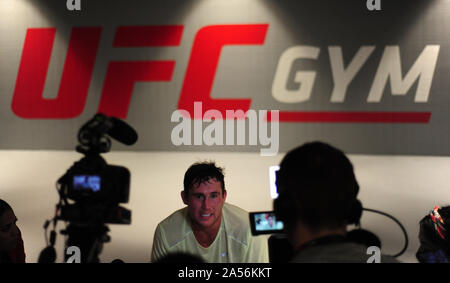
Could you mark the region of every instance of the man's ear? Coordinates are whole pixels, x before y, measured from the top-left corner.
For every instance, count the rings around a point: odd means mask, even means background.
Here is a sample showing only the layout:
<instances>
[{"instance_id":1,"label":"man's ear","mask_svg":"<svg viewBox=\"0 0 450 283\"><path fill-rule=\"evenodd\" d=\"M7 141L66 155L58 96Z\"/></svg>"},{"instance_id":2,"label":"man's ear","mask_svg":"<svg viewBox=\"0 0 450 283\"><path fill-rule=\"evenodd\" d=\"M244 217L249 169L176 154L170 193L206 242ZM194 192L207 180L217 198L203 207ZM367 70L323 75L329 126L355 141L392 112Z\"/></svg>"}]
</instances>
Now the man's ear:
<instances>
[{"instance_id":1,"label":"man's ear","mask_svg":"<svg viewBox=\"0 0 450 283\"><path fill-rule=\"evenodd\" d=\"M224 189L223 196L224 202L226 199L227 195L227 191L225 190Z\"/></svg>"},{"instance_id":2,"label":"man's ear","mask_svg":"<svg viewBox=\"0 0 450 283\"><path fill-rule=\"evenodd\" d=\"M185 205L188 205L188 198L185 192L183 191L185 190L181 191L181 196L182 200Z\"/></svg>"}]
</instances>

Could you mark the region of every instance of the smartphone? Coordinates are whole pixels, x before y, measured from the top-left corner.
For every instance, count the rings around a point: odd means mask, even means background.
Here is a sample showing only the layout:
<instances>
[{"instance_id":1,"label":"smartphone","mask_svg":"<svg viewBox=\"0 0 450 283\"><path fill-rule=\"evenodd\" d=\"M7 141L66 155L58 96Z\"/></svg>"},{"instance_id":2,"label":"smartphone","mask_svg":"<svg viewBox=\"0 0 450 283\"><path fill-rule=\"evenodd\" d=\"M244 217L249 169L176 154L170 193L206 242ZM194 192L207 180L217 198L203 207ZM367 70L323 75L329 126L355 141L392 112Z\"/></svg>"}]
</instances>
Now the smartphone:
<instances>
[{"instance_id":1,"label":"smartphone","mask_svg":"<svg viewBox=\"0 0 450 283\"><path fill-rule=\"evenodd\" d=\"M282 233L283 231L284 225L282 221L277 220L274 211L266 211L262 212L249 212L251 231L253 235L267 234Z\"/></svg>"}]
</instances>

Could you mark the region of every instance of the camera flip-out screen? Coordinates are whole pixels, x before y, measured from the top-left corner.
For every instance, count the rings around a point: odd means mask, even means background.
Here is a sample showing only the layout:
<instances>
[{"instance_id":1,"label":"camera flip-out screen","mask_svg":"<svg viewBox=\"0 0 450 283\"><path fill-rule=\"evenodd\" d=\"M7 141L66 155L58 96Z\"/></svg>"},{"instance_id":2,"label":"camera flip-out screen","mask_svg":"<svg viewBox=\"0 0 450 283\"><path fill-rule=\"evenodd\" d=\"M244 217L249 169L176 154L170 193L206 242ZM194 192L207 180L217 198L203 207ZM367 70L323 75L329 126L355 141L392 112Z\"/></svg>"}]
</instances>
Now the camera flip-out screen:
<instances>
[{"instance_id":1,"label":"camera flip-out screen","mask_svg":"<svg viewBox=\"0 0 450 283\"><path fill-rule=\"evenodd\" d=\"M76 190L90 190L94 192L96 192L100 191L101 187L101 177L98 175L74 175L73 180L73 188Z\"/></svg>"},{"instance_id":2,"label":"camera flip-out screen","mask_svg":"<svg viewBox=\"0 0 450 283\"><path fill-rule=\"evenodd\" d=\"M268 234L278 233L282 233L284 226L282 221L277 220L275 215L273 211L266 211L264 212L253 212L249 213L252 233L253 235Z\"/></svg>"}]
</instances>

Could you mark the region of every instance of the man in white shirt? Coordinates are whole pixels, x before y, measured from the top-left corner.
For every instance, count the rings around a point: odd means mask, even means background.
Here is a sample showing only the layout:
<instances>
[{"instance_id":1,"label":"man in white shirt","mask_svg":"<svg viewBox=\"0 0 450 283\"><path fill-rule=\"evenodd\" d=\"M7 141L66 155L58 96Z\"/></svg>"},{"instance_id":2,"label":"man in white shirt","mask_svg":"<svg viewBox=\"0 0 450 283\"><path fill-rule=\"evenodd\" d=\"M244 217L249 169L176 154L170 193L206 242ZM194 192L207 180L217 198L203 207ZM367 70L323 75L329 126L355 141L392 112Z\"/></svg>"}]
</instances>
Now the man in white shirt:
<instances>
[{"instance_id":1,"label":"man in white shirt","mask_svg":"<svg viewBox=\"0 0 450 283\"><path fill-rule=\"evenodd\" d=\"M214 163L195 163L186 171L184 178L184 189L181 193L181 197L186 207L175 212L158 224L155 233L151 257L151 261L155 262L172 253L187 253L201 257L205 262L226 263L235 263L250 262L255 263L268 262L268 254L267 241L265 237L253 237L250 230L248 214L245 210L225 202L227 194L225 189L224 176L221 168L216 167Z\"/></svg>"}]
</instances>

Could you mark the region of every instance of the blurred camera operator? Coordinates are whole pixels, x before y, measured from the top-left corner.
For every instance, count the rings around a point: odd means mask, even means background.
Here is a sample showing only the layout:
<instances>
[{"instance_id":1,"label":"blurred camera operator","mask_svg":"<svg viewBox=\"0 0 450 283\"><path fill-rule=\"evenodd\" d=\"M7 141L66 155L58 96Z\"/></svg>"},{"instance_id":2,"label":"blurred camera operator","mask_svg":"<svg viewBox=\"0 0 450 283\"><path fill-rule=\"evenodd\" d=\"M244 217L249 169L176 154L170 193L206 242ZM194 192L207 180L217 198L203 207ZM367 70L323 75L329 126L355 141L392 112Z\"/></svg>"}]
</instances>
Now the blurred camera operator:
<instances>
[{"instance_id":1,"label":"blurred camera operator","mask_svg":"<svg viewBox=\"0 0 450 283\"><path fill-rule=\"evenodd\" d=\"M288 152L281 162L279 171L277 173L276 183L279 196L274 202L275 215L285 223L287 236L295 251L295 254L291 261L299 263L306 262L328 263L349 262L367 262L371 255L367 253L367 246L353 242L347 237L347 225L359 223L359 219L362 213L362 206L357 197L359 187L354 174L352 164L343 152L327 144L319 142L307 143ZM397 262L393 257L381 255L381 262Z\"/></svg>"}]
</instances>

